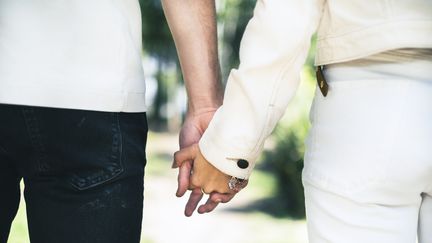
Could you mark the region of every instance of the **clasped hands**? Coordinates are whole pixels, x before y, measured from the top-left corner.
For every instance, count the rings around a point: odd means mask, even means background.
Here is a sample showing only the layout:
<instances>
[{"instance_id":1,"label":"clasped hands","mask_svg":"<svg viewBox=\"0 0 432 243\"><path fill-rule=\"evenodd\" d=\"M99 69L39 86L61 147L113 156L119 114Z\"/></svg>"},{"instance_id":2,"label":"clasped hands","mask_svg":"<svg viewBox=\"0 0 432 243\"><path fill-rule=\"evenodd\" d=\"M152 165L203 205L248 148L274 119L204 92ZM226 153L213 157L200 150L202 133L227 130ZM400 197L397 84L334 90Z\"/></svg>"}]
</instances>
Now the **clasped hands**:
<instances>
[{"instance_id":1,"label":"clasped hands","mask_svg":"<svg viewBox=\"0 0 432 243\"><path fill-rule=\"evenodd\" d=\"M186 117L184 124L180 133L180 150L174 154L173 168L179 168L178 181L178 188L175 196L182 197L189 190L191 191L188 202L185 207L185 215L189 217L193 214L205 193L209 195L207 201L203 204L199 206L197 211L201 214L211 212L217 207L219 203L227 203L234 197L237 192L230 189L228 185L231 176L225 174L216 168L204 158L198 146L198 142L208 125L215 111L209 111L199 115Z\"/></svg>"}]
</instances>

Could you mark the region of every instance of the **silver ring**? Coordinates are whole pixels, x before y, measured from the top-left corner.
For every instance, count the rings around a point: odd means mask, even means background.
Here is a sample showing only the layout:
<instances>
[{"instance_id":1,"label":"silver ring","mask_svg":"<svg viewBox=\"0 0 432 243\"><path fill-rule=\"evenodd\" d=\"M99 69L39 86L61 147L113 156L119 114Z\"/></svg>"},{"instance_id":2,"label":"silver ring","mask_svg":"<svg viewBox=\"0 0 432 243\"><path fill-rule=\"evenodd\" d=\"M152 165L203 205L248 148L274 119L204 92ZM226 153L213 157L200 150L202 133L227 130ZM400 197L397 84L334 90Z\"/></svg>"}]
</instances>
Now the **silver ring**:
<instances>
[{"instance_id":1,"label":"silver ring","mask_svg":"<svg viewBox=\"0 0 432 243\"><path fill-rule=\"evenodd\" d=\"M247 180L243 179L240 179L233 176L229 181L228 183L229 189L237 193L245 187L246 187L247 183Z\"/></svg>"}]
</instances>

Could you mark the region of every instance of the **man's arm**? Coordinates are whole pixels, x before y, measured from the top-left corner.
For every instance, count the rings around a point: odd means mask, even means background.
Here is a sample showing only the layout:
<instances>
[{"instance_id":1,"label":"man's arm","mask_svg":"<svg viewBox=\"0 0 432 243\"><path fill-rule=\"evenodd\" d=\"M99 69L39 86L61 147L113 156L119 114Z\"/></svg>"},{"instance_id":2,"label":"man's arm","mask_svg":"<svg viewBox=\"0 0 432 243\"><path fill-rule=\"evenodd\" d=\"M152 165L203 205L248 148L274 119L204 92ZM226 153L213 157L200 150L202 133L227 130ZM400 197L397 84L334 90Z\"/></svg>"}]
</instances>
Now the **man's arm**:
<instances>
[{"instance_id":1,"label":"man's arm","mask_svg":"<svg viewBox=\"0 0 432 243\"><path fill-rule=\"evenodd\" d=\"M217 39L215 4L214 0L162 0L163 8L171 31L175 42L186 86L188 97L188 113L194 115L216 110L222 104L222 86L220 80L220 71L218 58Z\"/></svg>"},{"instance_id":2,"label":"man's arm","mask_svg":"<svg viewBox=\"0 0 432 243\"><path fill-rule=\"evenodd\" d=\"M220 80L220 72L218 59L217 40L216 17L215 4L214 0L162 0L164 11L171 31L173 35L179 57L188 96L188 112L183 126L180 133L180 149L197 143L206 129L215 111L222 104L222 86ZM193 159L189 159L180 166L177 195L182 197L190 186L190 181ZM203 195L200 187L200 183L194 183L197 188L193 189L185 210L185 214L190 217ZM213 208L218 204L214 200L228 201L227 196L214 193L205 205L205 210L197 210L200 212L209 211L209 208ZM227 177L209 163L199 163L199 171L204 171L224 177Z\"/></svg>"},{"instance_id":3,"label":"man's arm","mask_svg":"<svg viewBox=\"0 0 432 243\"><path fill-rule=\"evenodd\" d=\"M182 161L194 159L194 167L201 164L210 163L219 170L216 174L201 171L192 175L192 184L205 178L206 182L204 187L207 192L224 192L226 188L227 175L233 176L239 179L248 179L262 150L264 142L276 125L278 121L283 114L288 103L295 92L300 79L300 71L305 61L310 44L310 39L318 25L325 0L258 0L253 17L247 25L240 47L240 67L236 70L232 70L228 79L223 105L218 109L196 148L192 146L179 151L176 158L180 165ZM214 193L210 197L213 201L200 207L199 211L208 212L213 210L221 198L215 199ZM221 200L229 200L234 194L217 194L230 197ZM213 181L218 183L208 183Z\"/></svg>"}]
</instances>

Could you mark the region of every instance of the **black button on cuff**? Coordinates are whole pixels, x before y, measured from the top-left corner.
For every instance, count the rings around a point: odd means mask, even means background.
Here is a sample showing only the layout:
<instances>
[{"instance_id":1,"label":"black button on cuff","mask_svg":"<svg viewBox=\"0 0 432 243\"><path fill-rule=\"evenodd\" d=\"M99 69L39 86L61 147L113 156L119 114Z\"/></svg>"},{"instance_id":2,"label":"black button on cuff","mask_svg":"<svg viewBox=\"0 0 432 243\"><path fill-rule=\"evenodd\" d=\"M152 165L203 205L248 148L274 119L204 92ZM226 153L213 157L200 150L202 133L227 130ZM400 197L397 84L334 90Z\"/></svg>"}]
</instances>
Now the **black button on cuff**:
<instances>
[{"instance_id":1,"label":"black button on cuff","mask_svg":"<svg viewBox=\"0 0 432 243\"><path fill-rule=\"evenodd\" d=\"M242 169L244 169L248 168L249 164L249 162L247 160L241 159L237 161L237 166Z\"/></svg>"}]
</instances>

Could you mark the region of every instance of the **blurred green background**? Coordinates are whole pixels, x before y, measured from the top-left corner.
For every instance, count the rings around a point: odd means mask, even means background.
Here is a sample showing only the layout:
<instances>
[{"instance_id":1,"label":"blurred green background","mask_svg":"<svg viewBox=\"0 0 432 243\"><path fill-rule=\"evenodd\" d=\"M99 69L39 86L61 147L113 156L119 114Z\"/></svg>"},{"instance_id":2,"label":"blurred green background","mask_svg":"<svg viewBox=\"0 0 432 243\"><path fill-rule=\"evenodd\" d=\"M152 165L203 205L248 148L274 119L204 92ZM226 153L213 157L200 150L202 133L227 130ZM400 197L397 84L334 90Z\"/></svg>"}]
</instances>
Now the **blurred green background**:
<instances>
[{"instance_id":1,"label":"blurred green background","mask_svg":"<svg viewBox=\"0 0 432 243\"><path fill-rule=\"evenodd\" d=\"M146 180L145 205L142 242L149 242L267 242L288 242L298 243L307 242L303 190L301 182L301 171L303 167L304 139L309 128L308 115L314 92L315 80L313 67L314 41L306 63L302 72L302 82L286 113L268 141L258 165L251 178L248 188L243 191L229 204L220 206L214 213L187 218L183 217L183 209L186 199L177 199L174 195L176 183L176 171L170 169L172 154L178 149L177 136L186 108L186 95L174 44L164 17L159 0L140 0L143 22L143 60L146 77L149 109L148 114L150 130L148 145L148 163L146 171ZM238 55L240 42L244 29L252 15L256 0L217 0L219 51L223 80L226 80L230 70L238 66ZM12 227L9 243L29 243L25 213L25 205L22 199L20 209Z\"/></svg>"}]
</instances>

